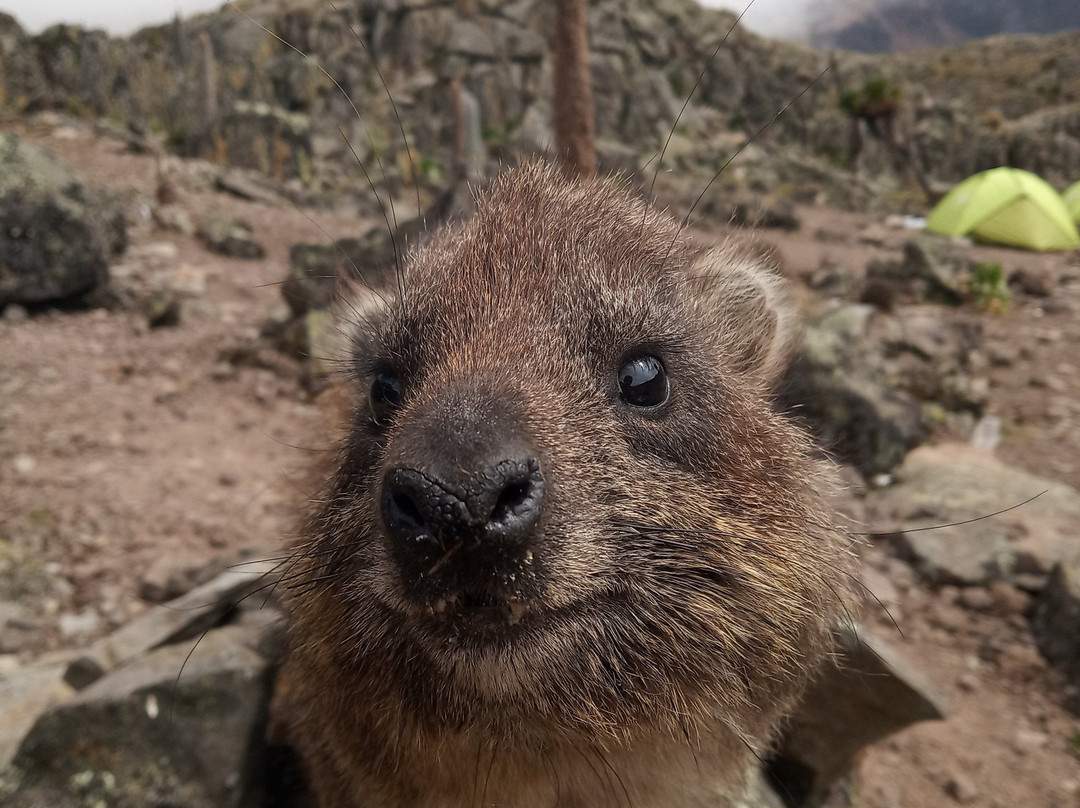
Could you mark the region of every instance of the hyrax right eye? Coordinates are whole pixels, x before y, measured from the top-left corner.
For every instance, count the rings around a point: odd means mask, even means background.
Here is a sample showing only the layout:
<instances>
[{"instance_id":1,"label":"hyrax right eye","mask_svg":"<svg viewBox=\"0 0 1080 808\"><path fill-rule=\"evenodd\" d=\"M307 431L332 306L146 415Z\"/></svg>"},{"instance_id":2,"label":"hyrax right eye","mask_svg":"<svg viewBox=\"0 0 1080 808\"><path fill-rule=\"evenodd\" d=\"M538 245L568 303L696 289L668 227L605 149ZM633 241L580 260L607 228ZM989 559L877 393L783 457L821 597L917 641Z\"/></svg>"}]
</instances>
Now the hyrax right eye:
<instances>
[{"instance_id":1,"label":"hyrax right eye","mask_svg":"<svg viewBox=\"0 0 1080 808\"><path fill-rule=\"evenodd\" d=\"M382 370L376 373L372 383L369 399L369 403L373 423L378 426L387 426L401 402L401 382L392 371Z\"/></svg>"}]
</instances>

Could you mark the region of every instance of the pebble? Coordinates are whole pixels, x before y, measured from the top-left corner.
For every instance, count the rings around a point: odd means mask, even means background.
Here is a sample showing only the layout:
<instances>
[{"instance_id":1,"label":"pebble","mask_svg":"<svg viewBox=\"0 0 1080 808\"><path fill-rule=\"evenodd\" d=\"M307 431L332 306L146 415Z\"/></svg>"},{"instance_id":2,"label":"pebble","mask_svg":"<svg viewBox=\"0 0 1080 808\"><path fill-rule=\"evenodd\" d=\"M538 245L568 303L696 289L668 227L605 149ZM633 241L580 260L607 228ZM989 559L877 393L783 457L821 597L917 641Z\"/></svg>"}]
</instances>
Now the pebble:
<instances>
[{"instance_id":1,"label":"pebble","mask_svg":"<svg viewBox=\"0 0 1080 808\"><path fill-rule=\"evenodd\" d=\"M101 618L96 612L87 610L78 614L67 614L61 615L58 622L61 635L66 639L70 639L80 635L89 634L99 629L101 625Z\"/></svg>"},{"instance_id":2,"label":"pebble","mask_svg":"<svg viewBox=\"0 0 1080 808\"><path fill-rule=\"evenodd\" d=\"M24 307L15 303L11 303L4 307L2 316L5 321L11 323L22 323L29 319L29 311Z\"/></svg>"},{"instance_id":3,"label":"pebble","mask_svg":"<svg viewBox=\"0 0 1080 808\"><path fill-rule=\"evenodd\" d=\"M977 611L988 611L994 606L994 600L990 592L986 589L982 587L966 587L960 591L958 599L959 604L966 608Z\"/></svg>"},{"instance_id":4,"label":"pebble","mask_svg":"<svg viewBox=\"0 0 1080 808\"><path fill-rule=\"evenodd\" d=\"M979 688L979 678L973 673L967 672L960 675L956 681L957 686L964 692L973 692Z\"/></svg>"},{"instance_id":5,"label":"pebble","mask_svg":"<svg viewBox=\"0 0 1080 808\"><path fill-rule=\"evenodd\" d=\"M960 804L967 804L972 802L980 795L974 784L965 776L961 774L955 774L947 780L945 787L945 791L947 795Z\"/></svg>"},{"instance_id":6,"label":"pebble","mask_svg":"<svg viewBox=\"0 0 1080 808\"><path fill-rule=\"evenodd\" d=\"M1049 742L1049 736L1045 733L1033 730L1020 730L1015 734L1013 745L1015 749L1023 754L1033 750L1041 749L1047 746Z\"/></svg>"},{"instance_id":7,"label":"pebble","mask_svg":"<svg viewBox=\"0 0 1080 808\"><path fill-rule=\"evenodd\" d=\"M1025 615L1031 610L1033 603L1032 596L1025 592L1001 581L993 581L989 587L989 592L993 600L995 612L1006 616Z\"/></svg>"},{"instance_id":8,"label":"pebble","mask_svg":"<svg viewBox=\"0 0 1080 808\"><path fill-rule=\"evenodd\" d=\"M35 459L31 456L23 454L15 457L13 461L13 466L16 473L21 476L26 476L32 473L36 467L37 463Z\"/></svg>"}]
</instances>

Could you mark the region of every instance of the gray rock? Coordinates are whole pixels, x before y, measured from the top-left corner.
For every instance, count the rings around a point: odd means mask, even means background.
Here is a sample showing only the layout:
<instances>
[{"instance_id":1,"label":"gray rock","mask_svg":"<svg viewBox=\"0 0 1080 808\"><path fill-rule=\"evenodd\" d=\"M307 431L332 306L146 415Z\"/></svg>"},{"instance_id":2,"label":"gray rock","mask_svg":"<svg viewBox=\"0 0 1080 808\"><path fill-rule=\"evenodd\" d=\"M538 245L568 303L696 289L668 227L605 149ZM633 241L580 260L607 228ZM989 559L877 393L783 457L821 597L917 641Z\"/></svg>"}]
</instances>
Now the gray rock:
<instances>
[{"instance_id":1,"label":"gray rock","mask_svg":"<svg viewBox=\"0 0 1080 808\"><path fill-rule=\"evenodd\" d=\"M101 289L108 283L108 264L110 255L123 249L125 243L123 215L104 195L90 189L73 170L50 153L13 135L0 135L0 308L10 303L37 304L82 297Z\"/></svg>"},{"instance_id":2,"label":"gray rock","mask_svg":"<svg viewBox=\"0 0 1080 808\"><path fill-rule=\"evenodd\" d=\"M328 308L335 298L338 284L341 280L342 257L336 245L314 244L295 244L290 250L290 275L282 285L282 294L294 316L301 316L312 310L323 310Z\"/></svg>"},{"instance_id":3,"label":"gray rock","mask_svg":"<svg viewBox=\"0 0 1080 808\"><path fill-rule=\"evenodd\" d=\"M495 45L491 37L477 22L467 19L461 19L450 30L446 46L447 52L483 59L493 59L496 55Z\"/></svg>"},{"instance_id":4,"label":"gray rock","mask_svg":"<svg viewBox=\"0 0 1080 808\"><path fill-rule=\"evenodd\" d=\"M160 607L154 607L108 636L103 638L72 660L69 666L68 683L86 687L96 671L100 674L111 670L151 650L197 636L220 622L225 614L258 589L272 586L281 564L271 561L256 561L222 573L211 581Z\"/></svg>"},{"instance_id":5,"label":"gray rock","mask_svg":"<svg viewBox=\"0 0 1080 808\"><path fill-rule=\"evenodd\" d=\"M200 228L200 235L208 248L214 252L231 257L246 259L260 259L265 255L261 245L254 240L250 226L241 220L225 216L215 215L208 218Z\"/></svg>"},{"instance_id":6,"label":"gray rock","mask_svg":"<svg viewBox=\"0 0 1080 808\"><path fill-rule=\"evenodd\" d=\"M70 700L45 712L22 741L13 763L19 785L6 804L18 808L47 804L61 808L101 803L122 808L167 804L181 808L203 808L252 805L260 787L264 732L273 674L271 663L248 648L239 629L227 628L208 633L199 643L174 645L159 649L106 676Z\"/></svg>"},{"instance_id":7,"label":"gray rock","mask_svg":"<svg viewBox=\"0 0 1080 808\"><path fill-rule=\"evenodd\" d=\"M994 580L1044 580L1056 562L1080 563L1080 542L1076 542L1076 524L1080 523L1080 493L1063 484L1008 467L988 453L966 444L947 444L914 450L895 473L896 486L871 493L866 502L899 530L919 531L893 534L895 542L924 578L936 584L984 585ZM933 526L970 520L968 524L937 528Z\"/></svg>"},{"instance_id":8,"label":"gray rock","mask_svg":"<svg viewBox=\"0 0 1080 808\"><path fill-rule=\"evenodd\" d=\"M960 305L965 299L967 283L971 276L973 262L956 247L945 240L929 235L924 235L905 243L902 262L874 261L867 268L867 284L878 283L891 287L907 302L926 302L950 305Z\"/></svg>"},{"instance_id":9,"label":"gray rock","mask_svg":"<svg viewBox=\"0 0 1080 808\"><path fill-rule=\"evenodd\" d=\"M142 599L151 603L162 603L179 597L189 592L195 587L208 581L224 571L225 562L219 560L208 563L188 562L178 562L173 559L163 557L151 565L141 577L139 587L139 594Z\"/></svg>"},{"instance_id":10,"label":"gray rock","mask_svg":"<svg viewBox=\"0 0 1080 808\"><path fill-rule=\"evenodd\" d=\"M74 692L63 680L64 665L28 665L5 674L0 674L0 716L5 717L0 723L0 796L3 795L3 772L11 763L25 734L29 731L40 714L48 708L69 698Z\"/></svg>"},{"instance_id":11,"label":"gray rock","mask_svg":"<svg viewBox=\"0 0 1080 808\"><path fill-rule=\"evenodd\" d=\"M944 718L947 709L945 699L925 677L904 660L897 650L860 627L843 627L836 631L837 655L807 691L792 717L768 766L771 781L782 785L777 790L788 795L788 805L818 805L839 778L849 772L860 750L914 723Z\"/></svg>"},{"instance_id":12,"label":"gray rock","mask_svg":"<svg viewBox=\"0 0 1080 808\"><path fill-rule=\"evenodd\" d=\"M1080 690L1080 565L1059 565L1054 568L1046 588L1037 602L1032 622L1032 626L1040 651L1047 660L1061 668L1075 685Z\"/></svg>"},{"instance_id":13,"label":"gray rock","mask_svg":"<svg viewBox=\"0 0 1080 808\"><path fill-rule=\"evenodd\" d=\"M192 150L195 155L222 162L221 157L231 166L256 170L265 175L279 181L298 179L307 184L312 178L311 120L307 115L265 103L237 100L205 139L196 140Z\"/></svg>"},{"instance_id":14,"label":"gray rock","mask_svg":"<svg viewBox=\"0 0 1080 808\"><path fill-rule=\"evenodd\" d=\"M182 304L180 297L174 289L163 289L151 292L143 302L143 308L149 328L174 327L181 322Z\"/></svg>"},{"instance_id":15,"label":"gray rock","mask_svg":"<svg viewBox=\"0 0 1080 808\"><path fill-rule=\"evenodd\" d=\"M907 452L926 437L919 406L905 393L893 389L886 384L880 352L876 351L869 338L873 308L865 305L847 305L834 308L813 319L805 336L803 348L779 385L781 405L807 424L817 440L840 460L855 466L868 478L887 472L899 464Z\"/></svg>"},{"instance_id":16,"label":"gray rock","mask_svg":"<svg viewBox=\"0 0 1080 808\"><path fill-rule=\"evenodd\" d=\"M1008 285L1017 289L1023 293L1035 297L1045 298L1052 296L1055 286L1055 280L1051 271L1046 266L1029 266L1019 268L1008 275Z\"/></svg>"}]
</instances>

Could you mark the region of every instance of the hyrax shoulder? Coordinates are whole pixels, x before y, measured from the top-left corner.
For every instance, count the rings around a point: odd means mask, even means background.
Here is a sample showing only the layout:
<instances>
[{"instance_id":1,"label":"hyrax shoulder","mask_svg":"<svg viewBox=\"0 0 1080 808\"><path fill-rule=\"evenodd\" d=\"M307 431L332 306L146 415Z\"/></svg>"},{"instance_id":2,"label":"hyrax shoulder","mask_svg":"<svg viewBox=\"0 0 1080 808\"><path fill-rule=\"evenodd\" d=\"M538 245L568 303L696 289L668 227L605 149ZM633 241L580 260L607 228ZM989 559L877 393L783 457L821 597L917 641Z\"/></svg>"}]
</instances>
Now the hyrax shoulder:
<instances>
[{"instance_id":1,"label":"hyrax shoulder","mask_svg":"<svg viewBox=\"0 0 1080 808\"><path fill-rule=\"evenodd\" d=\"M293 585L294 650L288 668L296 736L323 806L678 806L736 804L753 750L764 745L825 651L830 620L837 614L843 553L814 490L815 473L803 435L770 409L767 394L791 347L793 330L780 285L770 272L731 251L696 249L674 223L608 182L571 182L539 164L500 177L468 225L442 233L405 263L396 288L376 294L361 289L342 310L351 335L349 361L357 400L336 471L308 527Z\"/></svg>"}]
</instances>

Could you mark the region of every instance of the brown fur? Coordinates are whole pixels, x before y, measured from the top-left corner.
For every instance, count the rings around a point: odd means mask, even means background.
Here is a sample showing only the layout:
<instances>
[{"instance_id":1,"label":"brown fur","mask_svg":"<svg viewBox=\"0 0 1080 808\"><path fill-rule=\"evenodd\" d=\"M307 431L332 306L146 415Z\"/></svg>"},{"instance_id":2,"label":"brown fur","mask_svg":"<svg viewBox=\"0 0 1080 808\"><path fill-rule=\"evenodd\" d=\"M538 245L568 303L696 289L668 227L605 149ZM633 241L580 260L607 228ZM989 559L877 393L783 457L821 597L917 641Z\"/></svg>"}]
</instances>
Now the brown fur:
<instances>
[{"instance_id":1,"label":"brown fur","mask_svg":"<svg viewBox=\"0 0 1080 808\"><path fill-rule=\"evenodd\" d=\"M293 652L287 668L296 742L307 762L322 808L373 806L723 806L736 804L753 761L827 650L829 624L839 611L844 553L814 487L818 477L803 434L768 408L767 394L794 341L781 286L770 272L726 249L703 251L686 242L674 222L623 193L612 181L564 181L553 169L531 164L501 177L468 225L442 234L407 262L399 290L360 293L343 311L354 328L349 350L358 399L338 467L309 526L292 586ZM400 447L440 446L428 415L449 402L496 430L508 416L538 449L547 491L535 562L508 586L529 609L495 641L482 641L456 622L457 612L411 596L390 554L379 508L382 469ZM671 381L671 401L658 416L620 407L616 377L621 361L641 347L663 359ZM402 380L405 400L386 431L374 427L366 405L372 370L392 366Z\"/></svg>"}]
</instances>

